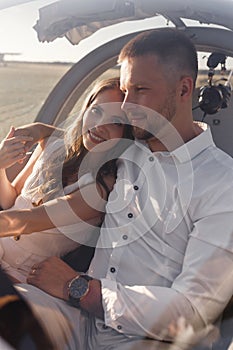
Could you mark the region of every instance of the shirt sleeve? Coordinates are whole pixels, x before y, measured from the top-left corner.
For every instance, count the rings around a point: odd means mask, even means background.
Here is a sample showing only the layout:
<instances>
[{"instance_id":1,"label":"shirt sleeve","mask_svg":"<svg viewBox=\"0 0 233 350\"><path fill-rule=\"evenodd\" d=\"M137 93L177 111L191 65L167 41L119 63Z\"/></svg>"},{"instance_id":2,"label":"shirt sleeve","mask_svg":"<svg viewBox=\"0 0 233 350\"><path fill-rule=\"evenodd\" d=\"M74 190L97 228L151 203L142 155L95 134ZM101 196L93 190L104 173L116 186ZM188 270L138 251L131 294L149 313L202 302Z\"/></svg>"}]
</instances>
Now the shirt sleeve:
<instances>
[{"instance_id":1,"label":"shirt sleeve","mask_svg":"<svg viewBox=\"0 0 233 350\"><path fill-rule=\"evenodd\" d=\"M107 325L119 331L129 335L146 336L156 339L170 340L167 336L166 331L171 323L177 322L179 317L183 317L196 329L197 329L215 321L222 312L232 295L233 278L232 225L229 225L230 219L232 223L232 213L222 213L222 214L206 217L197 221L192 232L191 232L185 254L182 271L174 281L170 288L155 286L125 286L107 279L102 279L102 297L105 316L105 321ZM221 246L217 245L221 240Z\"/></svg>"},{"instance_id":2,"label":"shirt sleeve","mask_svg":"<svg viewBox=\"0 0 233 350\"><path fill-rule=\"evenodd\" d=\"M192 306L187 298L173 288L169 288L154 286L125 286L110 280L102 279L102 298L105 315L105 324L110 327L129 336L136 336L147 337L159 340L172 340L167 331L169 325L177 321L179 317L195 318L197 322L203 323L197 311Z\"/></svg>"},{"instance_id":3,"label":"shirt sleeve","mask_svg":"<svg viewBox=\"0 0 233 350\"><path fill-rule=\"evenodd\" d=\"M223 311L227 303L232 296L233 292L233 212L226 212L204 217L196 222L190 236L189 242L187 246L183 264L183 270L173 283L173 287L178 291L187 297L192 304L197 310L206 324L213 323Z\"/></svg>"}]
</instances>

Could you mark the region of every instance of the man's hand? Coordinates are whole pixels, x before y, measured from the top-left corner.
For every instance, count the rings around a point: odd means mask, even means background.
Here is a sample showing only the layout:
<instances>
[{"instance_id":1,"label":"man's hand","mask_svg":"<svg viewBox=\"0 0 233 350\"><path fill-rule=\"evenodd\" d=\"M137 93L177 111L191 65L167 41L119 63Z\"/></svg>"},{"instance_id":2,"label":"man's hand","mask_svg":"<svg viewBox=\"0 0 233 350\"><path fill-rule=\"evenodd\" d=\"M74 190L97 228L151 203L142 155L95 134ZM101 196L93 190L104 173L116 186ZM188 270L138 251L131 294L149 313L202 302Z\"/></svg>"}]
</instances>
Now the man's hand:
<instances>
[{"instance_id":1,"label":"man's hand","mask_svg":"<svg viewBox=\"0 0 233 350\"><path fill-rule=\"evenodd\" d=\"M27 282L41 289L51 295L67 301L68 299L68 283L75 277L79 275L79 274L60 259L56 257L50 257L42 262L33 266L27 278ZM82 309L103 320L104 318L104 312L102 304L101 283L98 279L93 279L89 285L90 288L88 293L82 300L80 304Z\"/></svg>"},{"instance_id":2,"label":"man's hand","mask_svg":"<svg viewBox=\"0 0 233 350\"><path fill-rule=\"evenodd\" d=\"M67 290L68 282L79 274L60 259L56 257L50 257L42 262L33 266L28 276L27 281L28 283L33 285L43 290L49 294L53 296L57 297L61 299L68 300Z\"/></svg>"}]
</instances>

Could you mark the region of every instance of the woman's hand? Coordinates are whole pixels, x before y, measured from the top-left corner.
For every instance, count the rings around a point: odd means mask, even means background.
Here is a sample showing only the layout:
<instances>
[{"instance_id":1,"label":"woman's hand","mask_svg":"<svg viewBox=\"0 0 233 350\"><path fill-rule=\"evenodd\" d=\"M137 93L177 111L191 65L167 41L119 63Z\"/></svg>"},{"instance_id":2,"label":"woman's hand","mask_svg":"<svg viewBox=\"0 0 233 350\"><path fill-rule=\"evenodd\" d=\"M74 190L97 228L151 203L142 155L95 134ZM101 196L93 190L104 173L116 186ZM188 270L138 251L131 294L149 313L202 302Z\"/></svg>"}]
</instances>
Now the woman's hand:
<instances>
[{"instance_id":1,"label":"woman's hand","mask_svg":"<svg viewBox=\"0 0 233 350\"><path fill-rule=\"evenodd\" d=\"M42 123L37 122L19 127L15 129L15 135L18 136L28 136L33 138L24 144L28 151L35 144L42 141L46 138L47 138L53 134L55 136L59 136L63 135L64 130L55 127L51 125L49 125Z\"/></svg>"},{"instance_id":2,"label":"woman's hand","mask_svg":"<svg viewBox=\"0 0 233 350\"><path fill-rule=\"evenodd\" d=\"M17 162L21 162L22 161L26 158L27 154L27 147L25 146L28 142L32 142L33 138L30 136L24 134L20 135L15 135L15 130L12 126L8 134L5 139L4 138L0 144L0 169L4 169L8 168Z\"/></svg>"}]
</instances>

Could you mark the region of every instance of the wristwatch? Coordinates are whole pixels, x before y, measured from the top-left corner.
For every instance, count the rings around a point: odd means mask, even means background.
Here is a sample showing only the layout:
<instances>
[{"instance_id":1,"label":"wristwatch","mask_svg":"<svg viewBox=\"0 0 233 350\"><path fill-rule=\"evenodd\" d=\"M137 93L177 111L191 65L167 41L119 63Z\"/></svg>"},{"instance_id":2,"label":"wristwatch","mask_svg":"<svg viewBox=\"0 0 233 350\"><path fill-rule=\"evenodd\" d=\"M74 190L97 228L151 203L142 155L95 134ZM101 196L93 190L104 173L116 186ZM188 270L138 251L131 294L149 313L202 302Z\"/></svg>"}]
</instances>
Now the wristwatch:
<instances>
[{"instance_id":1,"label":"wristwatch","mask_svg":"<svg viewBox=\"0 0 233 350\"><path fill-rule=\"evenodd\" d=\"M68 292L69 302L74 306L78 308L80 308L80 301L88 294L89 290L89 281L92 280L93 280L93 278L87 275L80 275L78 276L77 276L71 280L68 286Z\"/></svg>"}]
</instances>

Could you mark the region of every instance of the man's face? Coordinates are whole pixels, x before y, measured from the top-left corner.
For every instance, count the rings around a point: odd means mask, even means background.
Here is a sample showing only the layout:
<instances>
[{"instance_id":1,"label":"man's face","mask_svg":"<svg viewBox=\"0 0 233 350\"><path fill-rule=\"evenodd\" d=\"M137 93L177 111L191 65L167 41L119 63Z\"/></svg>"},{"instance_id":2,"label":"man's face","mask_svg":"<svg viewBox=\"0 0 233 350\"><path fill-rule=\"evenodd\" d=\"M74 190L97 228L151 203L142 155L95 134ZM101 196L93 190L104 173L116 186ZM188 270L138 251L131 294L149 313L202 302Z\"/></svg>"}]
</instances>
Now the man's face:
<instances>
[{"instance_id":1,"label":"man's face","mask_svg":"<svg viewBox=\"0 0 233 350\"><path fill-rule=\"evenodd\" d=\"M131 123L134 127L135 138L147 140L154 136L158 130L158 114L151 111L152 110L157 112L171 122L176 113L176 84L173 76L171 73L171 81L167 80L164 70L164 66L159 63L156 55L145 55L123 60L121 68L121 89L125 94L125 98L122 107L126 113ZM146 107L148 108L143 108L140 106Z\"/></svg>"}]
</instances>

